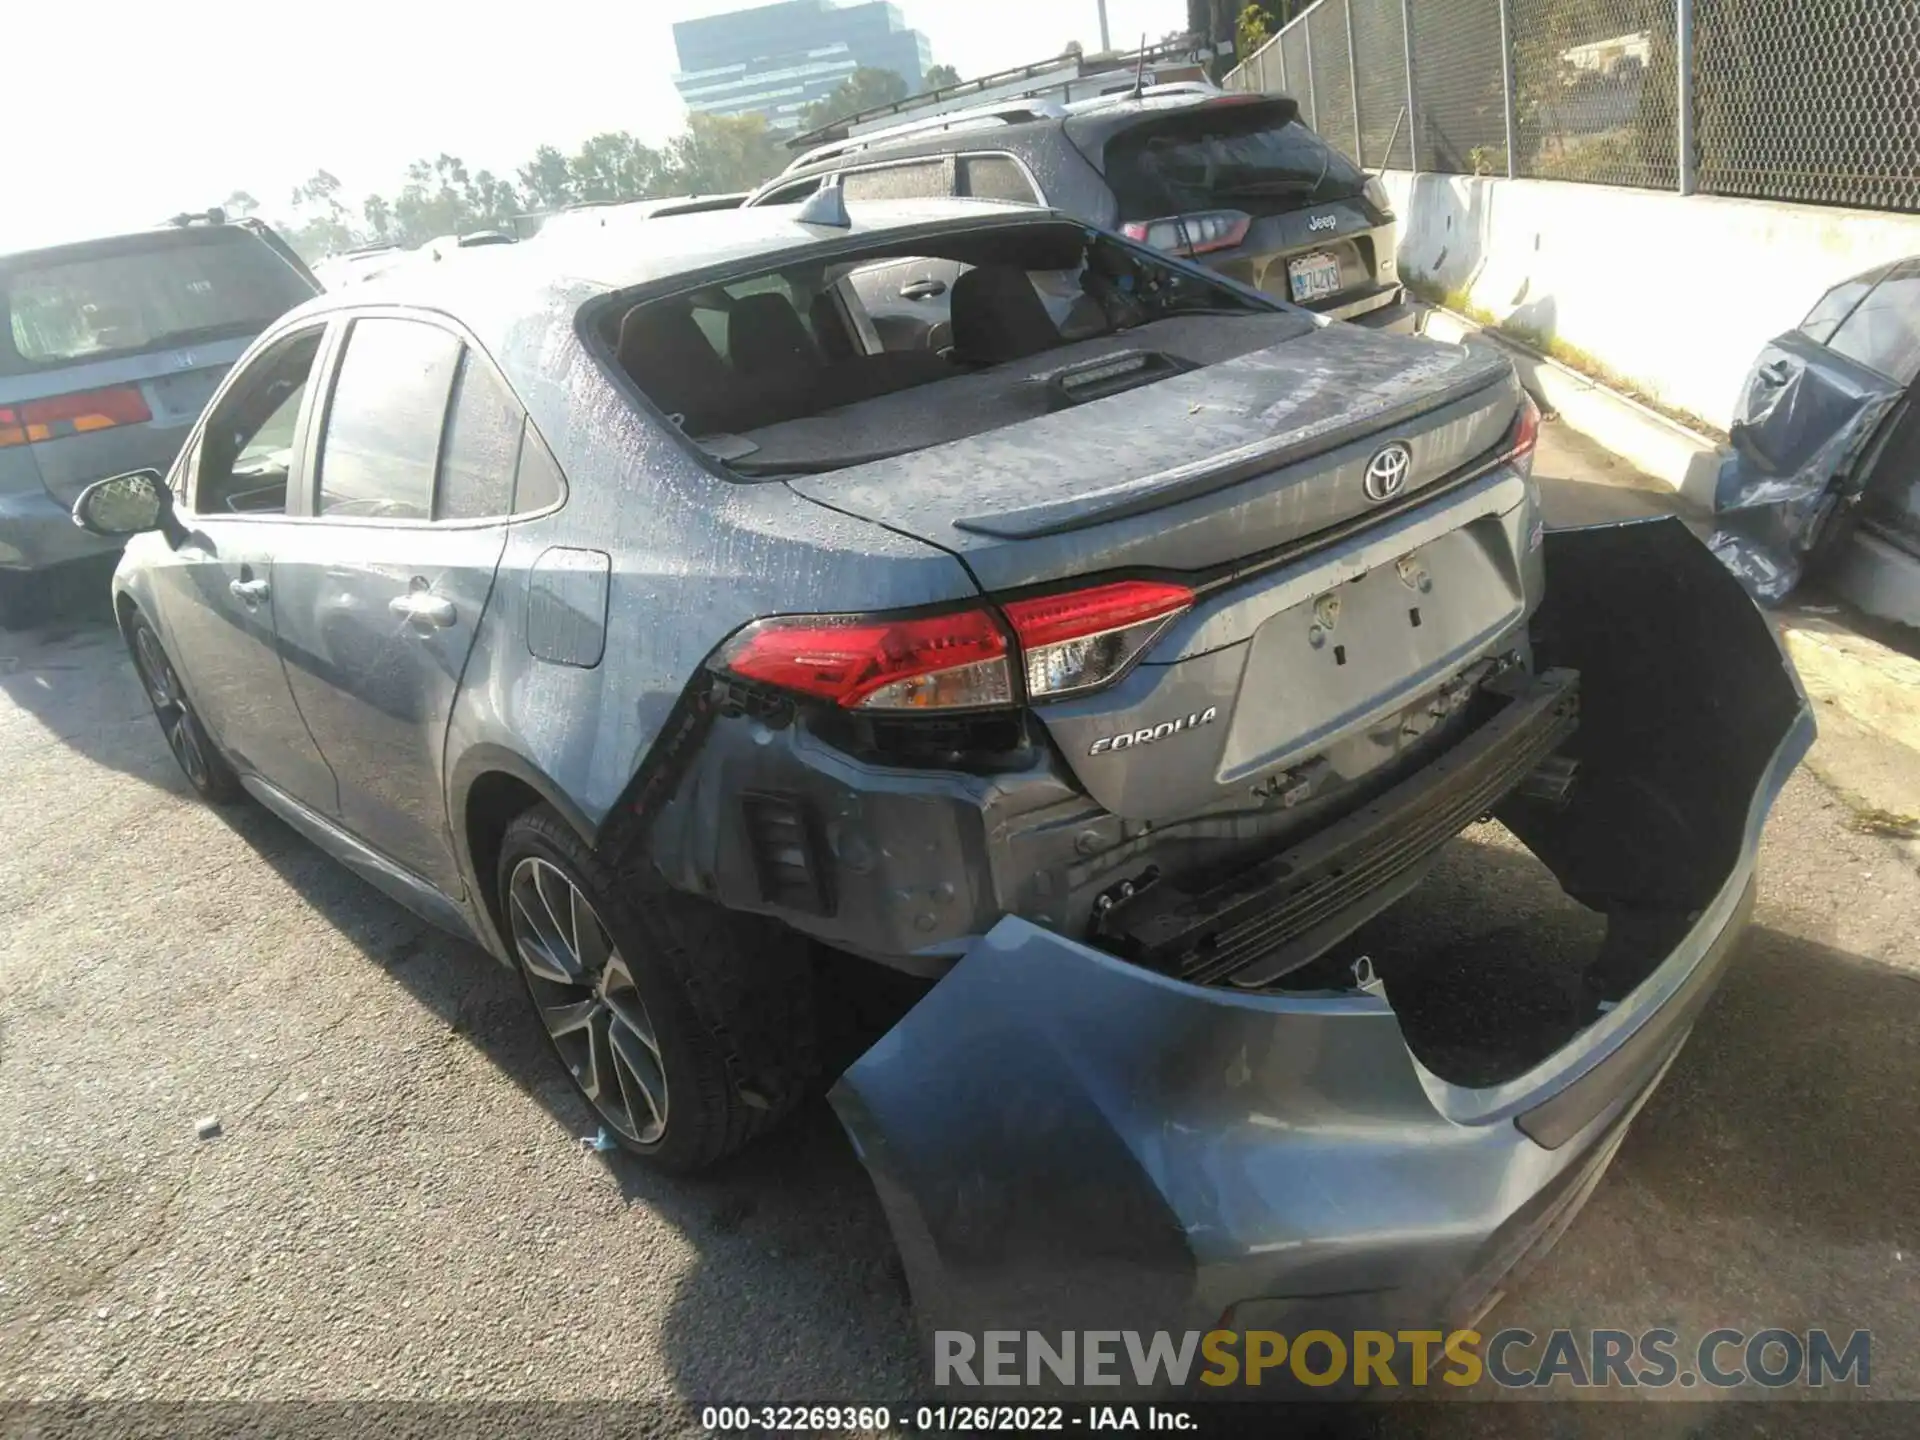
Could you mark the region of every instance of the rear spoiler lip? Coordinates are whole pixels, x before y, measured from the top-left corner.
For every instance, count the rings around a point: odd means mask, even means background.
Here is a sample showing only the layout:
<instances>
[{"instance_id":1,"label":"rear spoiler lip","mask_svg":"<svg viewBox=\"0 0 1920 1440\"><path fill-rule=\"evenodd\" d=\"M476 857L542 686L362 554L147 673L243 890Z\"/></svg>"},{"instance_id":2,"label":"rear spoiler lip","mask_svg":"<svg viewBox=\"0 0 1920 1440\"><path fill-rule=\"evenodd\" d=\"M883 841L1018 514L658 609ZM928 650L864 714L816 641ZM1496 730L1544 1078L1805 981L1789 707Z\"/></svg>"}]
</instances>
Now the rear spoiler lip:
<instances>
[{"instance_id":1,"label":"rear spoiler lip","mask_svg":"<svg viewBox=\"0 0 1920 1440\"><path fill-rule=\"evenodd\" d=\"M1310 460L1445 406L1477 396L1490 388L1512 382L1510 366L1480 370L1437 390L1424 391L1396 405L1359 414L1344 423L1304 439L1294 434L1272 437L1110 486L1111 504L1090 503L1086 495L986 515L958 517L951 522L956 529L995 539L1018 540L1062 534L1167 507L1296 463Z\"/></svg>"}]
</instances>

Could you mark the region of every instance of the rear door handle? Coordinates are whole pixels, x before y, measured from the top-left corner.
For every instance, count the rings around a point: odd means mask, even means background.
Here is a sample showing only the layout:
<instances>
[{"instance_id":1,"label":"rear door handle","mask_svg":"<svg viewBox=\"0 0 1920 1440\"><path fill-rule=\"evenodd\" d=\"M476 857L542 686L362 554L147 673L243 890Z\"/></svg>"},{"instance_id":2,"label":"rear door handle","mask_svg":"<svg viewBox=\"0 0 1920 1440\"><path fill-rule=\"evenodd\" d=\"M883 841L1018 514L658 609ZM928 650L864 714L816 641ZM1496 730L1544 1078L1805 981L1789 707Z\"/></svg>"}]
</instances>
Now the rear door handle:
<instances>
[{"instance_id":1,"label":"rear door handle","mask_svg":"<svg viewBox=\"0 0 1920 1440\"><path fill-rule=\"evenodd\" d=\"M406 620L418 629L426 631L450 627L456 623L457 613L452 601L423 590L414 590L403 596L396 597L389 602L390 611Z\"/></svg>"},{"instance_id":2,"label":"rear door handle","mask_svg":"<svg viewBox=\"0 0 1920 1440\"><path fill-rule=\"evenodd\" d=\"M912 300L919 300L935 298L945 293L947 289L946 283L938 279L924 278L904 284L898 292L901 298Z\"/></svg>"},{"instance_id":3,"label":"rear door handle","mask_svg":"<svg viewBox=\"0 0 1920 1440\"><path fill-rule=\"evenodd\" d=\"M264 601L269 597L270 589L268 581L260 579L230 581L229 590L234 597L250 605Z\"/></svg>"}]
</instances>

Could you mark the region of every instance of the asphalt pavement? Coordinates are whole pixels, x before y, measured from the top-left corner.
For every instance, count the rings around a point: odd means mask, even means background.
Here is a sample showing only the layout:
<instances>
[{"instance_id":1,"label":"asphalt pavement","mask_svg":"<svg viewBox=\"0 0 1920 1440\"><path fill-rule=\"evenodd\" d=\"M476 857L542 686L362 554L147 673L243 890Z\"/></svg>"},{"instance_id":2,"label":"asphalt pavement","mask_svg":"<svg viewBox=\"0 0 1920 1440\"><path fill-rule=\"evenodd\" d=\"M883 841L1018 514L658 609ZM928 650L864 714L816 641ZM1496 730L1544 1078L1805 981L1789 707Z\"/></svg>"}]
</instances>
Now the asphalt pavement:
<instances>
[{"instance_id":1,"label":"asphalt pavement","mask_svg":"<svg viewBox=\"0 0 1920 1440\"><path fill-rule=\"evenodd\" d=\"M95 591L58 620L0 644L0 1398L644 1398L875 1401L919 1389L908 1302L876 1198L823 1101L713 1177L674 1180L581 1145L594 1128L545 1049L513 976L387 901L251 804L220 812L196 804L176 772ZM1920 872L1909 853L1806 769L1789 782L1766 836L1759 907L1742 955L1582 1217L1482 1326L1872 1330L1872 1394L1920 1398ZM1542 460L1557 519L1616 518L1660 509L1580 470L1552 426ZM1513 1417L1473 1410L1390 1422L1404 1431L1497 1432ZM1858 1408L1847 1428L1905 1432L1901 1411ZM1697 1427L1695 1406L1646 1416L1656 1433Z\"/></svg>"}]
</instances>

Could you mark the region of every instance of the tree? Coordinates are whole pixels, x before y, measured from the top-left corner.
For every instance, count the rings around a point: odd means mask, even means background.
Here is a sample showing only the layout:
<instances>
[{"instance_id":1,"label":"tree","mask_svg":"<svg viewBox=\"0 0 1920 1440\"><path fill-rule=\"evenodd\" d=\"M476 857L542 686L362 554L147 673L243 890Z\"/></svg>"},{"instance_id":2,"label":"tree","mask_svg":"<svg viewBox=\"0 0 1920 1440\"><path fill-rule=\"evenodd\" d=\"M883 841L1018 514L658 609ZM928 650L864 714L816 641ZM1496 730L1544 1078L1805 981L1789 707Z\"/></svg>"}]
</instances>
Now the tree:
<instances>
[{"instance_id":1,"label":"tree","mask_svg":"<svg viewBox=\"0 0 1920 1440\"><path fill-rule=\"evenodd\" d=\"M1256 3L1249 3L1240 12L1236 20L1235 35L1236 59L1243 63L1271 39L1270 17L1264 7Z\"/></svg>"},{"instance_id":2,"label":"tree","mask_svg":"<svg viewBox=\"0 0 1920 1440\"><path fill-rule=\"evenodd\" d=\"M897 102L908 97L908 88L905 80L896 72L861 66L855 70L836 90L807 109L803 117L803 127L812 130L863 110Z\"/></svg>"},{"instance_id":3,"label":"tree","mask_svg":"<svg viewBox=\"0 0 1920 1440\"><path fill-rule=\"evenodd\" d=\"M234 190L229 195L221 207L229 217L242 218L252 215L259 210L259 202L249 192L242 190Z\"/></svg>"},{"instance_id":4,"label":"tree","mask_svg":"<svg viewBox=\"0 0 1920 1440\"><path fill-rule=\"evenodd\" d=\"M577 200L572 176L566 157L555 146L544 144L537 148L531 160L516 173L530 208L545 211L557 210Z\"/></svg>"},{"instance_id":5,"label":"tree","mask_svg":"<svg viewBox=\"0 0 1920 1440\"><path fill-rule=\"evenodd\" d=\"M757 115L727 116L697 113L690 115L687 130L667 143L660 179L661 193L714 194L750 189L782 169L787 157L778 139L768 131L763 118Z\"/></svg>"},{"instance_id":6,"label":"tree","mask_svg":"<svg viewBox=\"0 0 1920 1440\"><path fill-rule=\"evenodd\" d=\"M312 259L352 247L359 240L348 219L349 212L339 197L341 181L323 168L292 192L290 200L297 221L288 240L303 257Z\"/></svg>"},{"instance_id":7,"label":"tree","mask_svg":"<svg viewBox=\"0 0 1920 1440\"><path fill-rule=\"evenodd\" d=\"M371 194L362 203L362 215L365 220L369 237L376 242L388 243L393 239L394 221L391 203L384 197L378 194Z\"/></svg>"},{"instance_id":8,"label":"tree","mask_svg":"<svg viewBox=\"0 0 1920 1440\"><path fill-rule=\"evenodd\" d=\"M441 235L457 234L476 227L474 180L461 160L443 152L432 161L421 159L408 165L408 181L394 201L392 211L402 244L417 245Z\"/></svg>"},{"instance_id":9,"label":"tree","mask_svg":"<svg viewBox=\"0 0 1920 1440\"><path fill-rule=\"evenodd\" d=\"M663 155L626 132L604 132L589 139L566 163L573 198L580 201L618 201L642 198L659 192L664 164Z\"/></svg>"},{"instance_id":10,"label":"tree","mask_svg":"<svg viewBox=\"0 0 1920 1440\"><path fill-rule=\"evenodd\" d=\"M1080 41L1076 39L1068 42L1061 52L1063 57L1081 58L1084 54L1084 47Z\"/></svg>"},{"instance_id":11,"label":"tree","mask_svg":"<svg viewBox=\"0 0 1920 1440\"><path fill-rule=\"evenodd\" d=\"M928 68L923 78L922 93L958 84L961 78L955 68L947 65L936 64Z\"/></svg>"}]
</instances>

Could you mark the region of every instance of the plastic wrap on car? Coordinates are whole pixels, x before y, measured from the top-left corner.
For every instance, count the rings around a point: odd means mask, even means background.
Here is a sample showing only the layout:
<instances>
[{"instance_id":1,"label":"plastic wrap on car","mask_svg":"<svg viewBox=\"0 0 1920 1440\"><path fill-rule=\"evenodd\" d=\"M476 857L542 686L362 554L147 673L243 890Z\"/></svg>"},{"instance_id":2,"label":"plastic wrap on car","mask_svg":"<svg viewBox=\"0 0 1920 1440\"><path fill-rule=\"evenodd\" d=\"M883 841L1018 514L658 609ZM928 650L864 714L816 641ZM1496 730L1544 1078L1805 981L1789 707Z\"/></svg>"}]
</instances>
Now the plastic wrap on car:
<instances>
[{"instance_id":1,"label":"plastic wrap on car","mask_svg":"<svg viewBox=\"0 0 1920 1440\"><path fill-rule=\"evenodd\" d=\"M1748 377L1717 480L1715 502L1719 522L1709 547L1758 600L1772 604L1786 599L1829 537L1838 533L1832 522L1858 495L1868 480L1869 450L1887 415L1903 398L1902 386L1792 331L1765 346Z\"/></svg>"}]
</instances>

